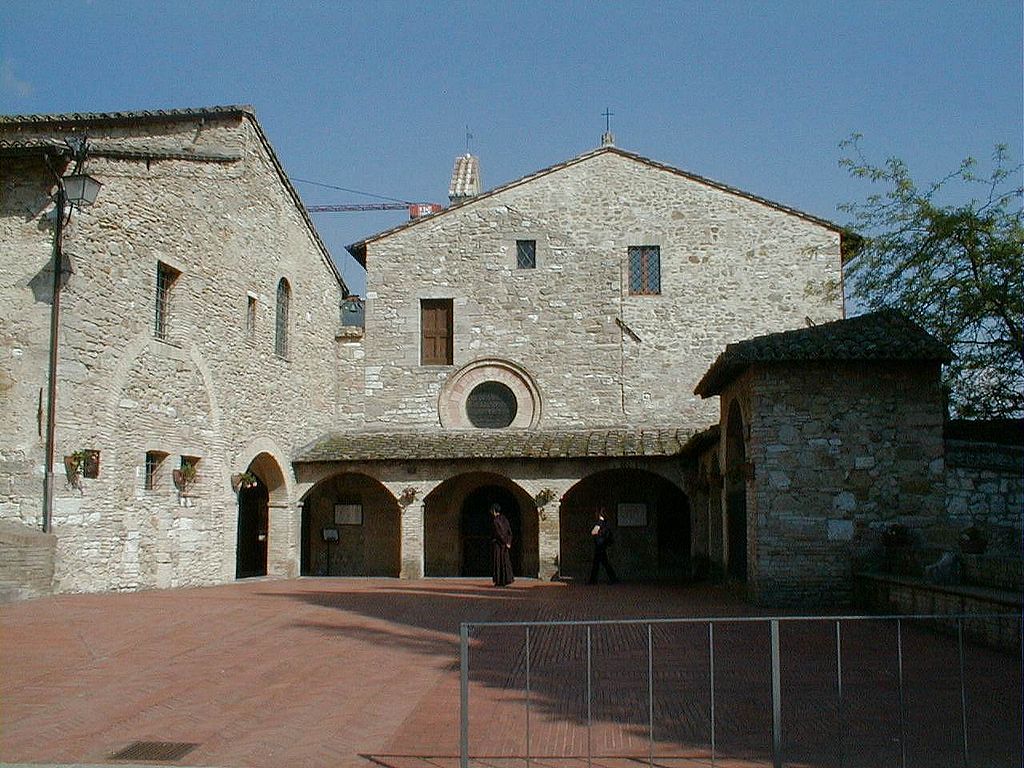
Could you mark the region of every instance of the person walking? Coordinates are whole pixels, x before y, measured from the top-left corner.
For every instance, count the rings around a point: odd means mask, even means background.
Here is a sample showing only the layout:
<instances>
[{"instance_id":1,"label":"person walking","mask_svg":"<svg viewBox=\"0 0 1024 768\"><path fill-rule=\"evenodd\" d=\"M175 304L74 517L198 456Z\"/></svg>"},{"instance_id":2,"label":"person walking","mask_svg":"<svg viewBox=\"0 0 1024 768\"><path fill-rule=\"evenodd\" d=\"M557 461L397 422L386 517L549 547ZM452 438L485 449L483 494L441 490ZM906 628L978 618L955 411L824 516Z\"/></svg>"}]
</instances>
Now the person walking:
<instances>
[{"instance_id":1,"label":"person walking","mask_svg":"<svg viewBox=\"0 0 1024 768\"><path fill-rule=\"evenodd\" d=\"M512 583L514 579L510 553L513 540L511 526L507 518L503 515L499 504L493 503L490 508L492 519L493 536L492 541L492 580L495 586L506 586Z\"/></svg>"},{"instance_id":2,"label":"person walking","mask_svg":"<svg viewBox=\"0 0 1024 768\"><path fill-rule=\"evenodd\" d=\"M613 542L613 536L611 527L606 517L604 508L599 508L595 524L590 532L594 547L594 553L591 571L588 583L593 585L597 582L599 566L603 566L610 584L615 584L618 580L614 570L607 556L607 549Z\"/></svg>"}]
</instances>

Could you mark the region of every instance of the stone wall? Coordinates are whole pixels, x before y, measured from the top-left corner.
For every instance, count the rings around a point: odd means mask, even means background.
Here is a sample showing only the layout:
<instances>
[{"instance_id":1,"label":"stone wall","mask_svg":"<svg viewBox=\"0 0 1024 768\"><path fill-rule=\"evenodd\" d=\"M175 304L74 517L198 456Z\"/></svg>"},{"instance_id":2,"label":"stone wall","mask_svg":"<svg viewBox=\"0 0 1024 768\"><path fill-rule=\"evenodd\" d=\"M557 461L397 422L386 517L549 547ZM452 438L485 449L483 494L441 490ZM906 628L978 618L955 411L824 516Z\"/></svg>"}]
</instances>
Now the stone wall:
<instances>
[{"instance_id":1,"label":"stone wall","mask_svg":"<svg viewBox=\"0 0 1024 768\"><path fill-rule=\"evenodd\" d=\"M298 518L288 464L291 451L330 427L338 399L332 370L341 286L280 176L273 155L255 121L246 115L218 118L88 126L93 155L87 169L104 184L95 205L75 212L65 232L65 251L73 254L75 272L62 292L54 518L57 549L55 583L60 591L127 589L213 583L234 578L237 510L229 475L246 470L257 454L271 456L271 556L271 572L294 575L298 566ZM0 380L5 390L0 417L0 517L40 526L44 419L38 415L46 385L52 228L44 217L53 178L38 159L5 165L0 214L0 302L4 307ZM84 480L81 490L64 487L61 457L84 448L100 451L100 476ZM167 339L153 337L158 261L181 273L171 287ZM290 283L289 354L285 359L274 354L276 291L282 277ZM183 500L171 481L182 455L199 457L196 491ZM166 453L152 490L145 487L145 453ZM159 151L196 155L195 159L163 158ZM254 302L254 327L246 324L250 302ZM233 160L203 161L204 152Z\"/></svg>"},{"instance_id":2,"label":"stone wall","mask_svg":"<svg viewBox=\"0 0 1024 768\"><path fill-rule=\"evenodd\" d=\"M692 394L695 383L728 342L767 332L803 326L806 316L820 322L841 317L841 303L806 297L805 287L839 275L839 233L809 220L635 159L610 152L596 154L427 219L367 244L366 338L346 351L346 366L361 365L365 421L374 425L436 427L451 404L440 402L447 379L473 361L490 358L511 362L527 375L541 402L535 404L539 427L623 424L707 424L715 420L714 405ZM454 307L454 365L420 365L420 301L433 298L451 299ZM661 248L661 295L629 295L628 247L653 244ZM516 269L516 239L536 240L536 269ZM349 424L359 417L346 413Z\"/></svg>"},{"instance_id":3,"label":"stone wall","mask_svg":"<svg viewBox=\"0 0 1024 768\"><path fill-rule=\"evenodd\" d=\"M946 503L949 522L956 532L972 525L982 530L987 539L990 553L1008 556L1020 556L1022 544L1022 517L1024 513L1024 446L946 439Z\"/></svg>"},{"instance_id":4,"label":"stone wall","mask_svg":"<svg viewBox=\"0 0 1024 768\"><path fill-rule=\"evenodd\" d=\"M821 604L849 602L854 564L877 549L881 527L894 520L909 527L916 542L923 545L945 537L943 481L943 407L937 366L909 363L760 364L737 379L722 393L722 432L727 435L726 415L734 398L741 403L749 471L745 480L747 493L749 585L752 595L761 603Z\"/></svg>"},{"instance_id":5,"label":"stone wall","mask_svg":"<svg viewBox=\"0 0 1024 768\"><path fill-rule=\"evenodd\" d=\"M24 599L45 595L52 592L54 569L55 536L11 521L0 521L0 602Z\"/></svg>"}]
</instances>

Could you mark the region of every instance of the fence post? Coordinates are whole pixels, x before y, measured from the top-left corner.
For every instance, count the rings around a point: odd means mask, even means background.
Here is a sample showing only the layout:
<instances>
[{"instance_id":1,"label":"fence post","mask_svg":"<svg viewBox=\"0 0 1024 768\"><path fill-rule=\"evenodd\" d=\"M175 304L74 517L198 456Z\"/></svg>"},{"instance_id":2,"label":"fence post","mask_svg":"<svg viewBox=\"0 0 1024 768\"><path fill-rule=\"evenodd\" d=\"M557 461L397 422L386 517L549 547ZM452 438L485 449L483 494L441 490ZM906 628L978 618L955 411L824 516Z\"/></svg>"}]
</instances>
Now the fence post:
<instances>
[{"instance_id":1,"label":"fence post","mask_svg":"<svg viewBox=\"0 0 1024 768\"><path fill-rule=\"evenodd\" d=\"M844 768L845 764L844 734L843 713L842 655L841 634L841 625L839 619L835 623L836 662L837 701L836 706L837 730L837 740L840 768Z\"/></svg>"},{"instance_id":2,"label":"fence post","mask_svg":"<svg viewBox=\"0 0 1024 768\"><path fill-rule=\"evenodd\" d=\"M711 750L711 767L715 768L716 762L715 723L715 696L714 673L714 633L713 631L714 623L709 620L708 625L709 655L709 677L710 699L710 728Z\"/></svg>"},{"instance_id":3,"label":"fence post","mask_svg":"<svg viewBox=\"0 0 1024 768\"><path fill-rule=\"evenodd\" d=\"M963 622L962 618L957 618L958 638L959 672L961 707L962 739L963 764L966 768L969 764L968 733L967 705L965 683L965 663Z\"/></svg>"},{"instance_id":4,"label":"fence post","mask_svg":"<svg viewBox=\"0 0 1024 768\"><path fill-rule=\"evenodd\" d=\"M463 622L460 626L460 768L469 768L468 740L469 724L468 701L468 681L469 647L468 639L469 633L469 625Z\"/></svg>"},{"instance_id":5,"label":"fence post","mask_svg":"<svg viewBox=\"0 0 1024 768\"><path fill-rule=\"evenodd\" d=\"M781 745L781 688L779 634L779 623L777 619L772 619L770 623L771 635L771 678L772 718L772 744L773 764L774 768L782 768Z\"/></svg>"},{"instance_id":6,"label":"fence post","mask_svg":"<svg viewBox=\"0 0 1024 768\"><path fill-rule=\"evenodd\" d=\"M897 617L896 622L897 637L898 673L899 713L901 768L906 768L906 748L905 715L903 659L902 642L902 626L901 619Z\"/></svg>"},{"instance_id":7,"label":"fence post","mask_svg":"<svg viewBox=\"0 0 1024 768\"><path fill-rule=\"evenodd\" d=\"M649 765L653 768L654 764L654 719L653 666L653 648L652 629L651 624L647 623L648 673L648 703L649 725Z\"/></svg>"},{"instance_id":8,"label":"fence post","mask_svg":"<svg viewBox=\"0 0 1024 768\"><path fill-rule=\"evenodd\" d=\"M587 709L587 762L588 768L592 766L592 751L591 736L592 714L591 708L592 702L591 679L592 671L591 648L591 626L588 624L586 628L587 649L587 679L586 683Z\"/></svg>"},{"instance_id":9,"label":"fence post","mask_svg":"<svg viewBox=\"0 0 1024 768\"><path fill-rule=\"evenodd\" d=\"M525 646L526 660L525 664L526 702L526 766L529 768L531 757L530 748L531 750L530 717L531 693L530 668L530 625L525 626Z\"/></svg>"}]
</instances>

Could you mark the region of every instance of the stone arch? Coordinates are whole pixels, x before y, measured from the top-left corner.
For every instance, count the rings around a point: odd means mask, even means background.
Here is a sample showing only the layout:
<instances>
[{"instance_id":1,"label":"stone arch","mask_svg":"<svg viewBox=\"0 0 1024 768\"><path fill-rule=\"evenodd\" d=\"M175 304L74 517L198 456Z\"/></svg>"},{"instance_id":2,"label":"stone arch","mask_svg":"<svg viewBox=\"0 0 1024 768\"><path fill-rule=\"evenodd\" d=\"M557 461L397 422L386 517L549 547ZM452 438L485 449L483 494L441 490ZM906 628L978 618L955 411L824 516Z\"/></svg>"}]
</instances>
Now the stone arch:
<instances>
[{"instance_id":1,"label":"stone arch","mask_svg":"<svg viewBox=\"0 0 1024 768\"><path fill-rule=\"evenodd\" d=\"M379 480L366 474L351 472L340 472L320 480L304 495L300 539L300 574L310 576L375 576L398 577L401 569L401 510L398 500Z\"/></svg>"},{"instance_id":2,"label":"stone arch","mask_svg":"<svg viewBox=\"0 0 1024 768\"><path fill-rule=\"evenodd\" d=\"M580 581L588 576L593 552L590 534L598 509L603 507L614 531L615 542L608 555L621 579L681 581L690 577L690 562L692 517L689 498L679 485L659 473L638 469L608 469L591 474L577 482L562 498L559 518L560 576Z\"/></svg>"},{"instance_id":3,"label":"stone arch","mask_svg":"<svg viewBox=\"0 0 1024 768\"><path fill-rule=\"evenodd\" d=\"M724 465L725 529L723 538L727 573L730 577L745 580L747 576L748 548L748 521L746 484L749 467L747 459L746 438L747 433L739 400L735 397L729 405L726 418L724 448Z\"/></svg>"},{"instance_id":4,"label":"stone arch","mask_svg":"<svg viewBox=\"0 0 1024 768\"><path fill-rule=\"evenodd\" d=\"M248 442L241 450L237 451L230 465L231 474L250 472L258 476L262 482L266 484L269 492L269 503L273 506L288 506L292 497L293 484L289 474L283 469L288 463L280 457L285 455L272 439L265 437L258 437Z\"/></svg>"},{"instance_id":5,"label":"stone arch","mask_svg":"<svg viewBox=\"0 0 1024 768\"><path fill-rule=\"evenodd\" d=\"M503 475L491 472L468 472L453 477L440 484L424 498L424 575L429 577L466 576L481 577L490 573L490 520L488 509L492 502L500 503L513 528L512 560L515 575L536 578L539 571L539 517L535 501L521 486Z\"/></svg>"},{"instance_id":6,"label":"stone arch","mask_svg":"<svg viewBox=\"0 0 1024 768\"><path fill-rule=\"evenodd\" d=\"M467 401L478 387L490 385L506 388L515 398L515 412L507 428L533 428L539 423L542 413L542 402L540 391L532 377L525 369L513 362L498 358L480 358L469 363L448 378L438 395L438 411L440 423L447 428L477 428L467 411Z\"/></svg>"}]
</instances>

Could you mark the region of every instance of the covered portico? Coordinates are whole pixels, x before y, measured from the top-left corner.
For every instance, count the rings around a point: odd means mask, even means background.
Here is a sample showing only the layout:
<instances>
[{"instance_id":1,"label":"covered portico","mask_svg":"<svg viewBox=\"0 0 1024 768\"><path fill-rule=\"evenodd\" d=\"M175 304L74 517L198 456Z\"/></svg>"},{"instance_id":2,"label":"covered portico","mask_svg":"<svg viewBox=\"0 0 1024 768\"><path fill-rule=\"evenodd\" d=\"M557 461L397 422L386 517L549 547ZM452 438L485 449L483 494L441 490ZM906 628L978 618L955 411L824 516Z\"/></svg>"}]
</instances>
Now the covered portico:
<instances>
[{"instance_id":1,"label":"covered portico","mask_svg":"<svg viewBox=\"0 0 1024 768\"><path fill-rule=\"evenodd\" d=\"M513 559L517 575L542 579L581 579L589 565L589 523L601 506L621 532L616 546L621 578L636 580L683 580L692 574L694 520L688 490L695 474L694 460L683 449L697 429L677 428L546 430L344 431L325 435L299 452L293 464L303 505L301 539L302 574L311 575L395 575L406 578L486 575L490 525L486 507L496 501L506 510L515 532Z\"/></svg>"}]
</instances>

